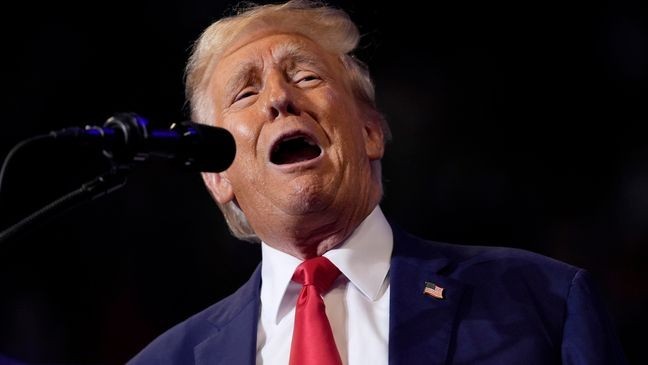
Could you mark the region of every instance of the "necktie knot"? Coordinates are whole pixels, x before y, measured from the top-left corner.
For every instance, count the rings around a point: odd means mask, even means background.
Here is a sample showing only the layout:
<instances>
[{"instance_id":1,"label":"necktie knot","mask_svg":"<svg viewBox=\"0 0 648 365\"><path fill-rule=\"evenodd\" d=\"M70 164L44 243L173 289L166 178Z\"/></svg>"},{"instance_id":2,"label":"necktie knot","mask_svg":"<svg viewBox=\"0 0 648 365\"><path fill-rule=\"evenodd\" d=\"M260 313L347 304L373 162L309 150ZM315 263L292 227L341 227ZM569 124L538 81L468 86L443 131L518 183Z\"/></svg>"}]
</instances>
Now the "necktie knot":
<instances>
[{"instance_id":1,"label":"necktie knot","mask_svg":"<svg viewBox=\"0 0 648 365\"><path fill-rule=\"evenodd\" d=\"M305 260L298 266L293 275L292 280L305 286L312 285L322 294L328 291L333 283L340 274L339 269L330 261L326 257L321 256Z\"/></svg>"}]
</instances>

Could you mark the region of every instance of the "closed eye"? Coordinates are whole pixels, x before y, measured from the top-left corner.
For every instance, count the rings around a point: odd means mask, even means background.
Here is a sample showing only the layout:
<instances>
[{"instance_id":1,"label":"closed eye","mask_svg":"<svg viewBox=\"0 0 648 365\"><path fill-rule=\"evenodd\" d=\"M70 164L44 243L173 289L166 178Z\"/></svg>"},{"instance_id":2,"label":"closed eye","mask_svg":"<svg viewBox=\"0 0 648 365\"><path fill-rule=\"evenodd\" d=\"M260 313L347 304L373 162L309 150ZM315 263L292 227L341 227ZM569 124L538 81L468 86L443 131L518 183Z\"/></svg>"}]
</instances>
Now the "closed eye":
<instances>
[{"instance_id":1,"label":"closed eye","mask_svg":"<svg viewBox=\"0 0 648 365\"><path fill-rule=\"evenodd\" d=\"M236 102L249 97L252 96L256 95L256 91L251 89L244 89L244 90L235 96L234 102Z\"/></svg>"},{"instance_id":2,"label":"closed eye","mask_svg":"<svg viewBox=\"0 0 648 365\"><path fill-rule=\"evenodd\" d=\"M313 86L317 85L322 79L316 74L312 73L305 73L301 72L296 75L295 79L296 84L302 86L306 87Z\"/></svg>"}]
</instances>

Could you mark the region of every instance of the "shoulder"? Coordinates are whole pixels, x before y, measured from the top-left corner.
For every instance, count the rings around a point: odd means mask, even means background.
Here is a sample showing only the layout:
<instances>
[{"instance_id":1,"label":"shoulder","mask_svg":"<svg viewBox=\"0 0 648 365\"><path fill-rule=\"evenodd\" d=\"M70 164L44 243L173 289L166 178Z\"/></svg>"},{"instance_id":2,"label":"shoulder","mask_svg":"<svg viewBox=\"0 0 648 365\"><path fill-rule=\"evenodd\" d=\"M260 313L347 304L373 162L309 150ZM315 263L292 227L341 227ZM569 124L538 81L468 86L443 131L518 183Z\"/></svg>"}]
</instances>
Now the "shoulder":
<instances>
[{"instance_id":1,"label":"shoulder","mask_svg":"<svg viewBox=\"0 0 648 365\"><path fill-rule=\"evenodd\" d=\"M573 283L584 275L584 270L568 263L531 251L513 247L469 245L449 243L426 240L410 234L399 228L394 228L395 244L395 255L420 257L423 261L446 260L442 272L446 275L477 286L493 286L516 287L525 286L532 287L539 292L546 290L551 286L551 291L563 298L567 296Z\"/></svg>"},{"instance_id":2,"label":"shoulder","mask_svg":"<svg viewBox=\"0 0 648 365\"><path fill-rule=\"evenodd\" d=\"M211 332L218 330L208 320L212 313L219 310L224 304L225 299L194 315L169 329L151 342L140 352L128 362L129 365L142 364L162 364L193 363L193 348L208 337Z\"/></svg>"},{"instance_id":3,"label":"shoulder","mask_svg":"<svg viewBox=\"0 0 648 365\"><path fill-rule=\"evenodd\" d=\"M249 281L232 294L169 329L151 342L126 364L132 365L153 364L189 364L194 362L194 348L220 330L220 327L226 325L238 315L243 309L252 304L258 296L257 292L260 281L260 271L258 267Z\"/></svg>"}]
</instances>

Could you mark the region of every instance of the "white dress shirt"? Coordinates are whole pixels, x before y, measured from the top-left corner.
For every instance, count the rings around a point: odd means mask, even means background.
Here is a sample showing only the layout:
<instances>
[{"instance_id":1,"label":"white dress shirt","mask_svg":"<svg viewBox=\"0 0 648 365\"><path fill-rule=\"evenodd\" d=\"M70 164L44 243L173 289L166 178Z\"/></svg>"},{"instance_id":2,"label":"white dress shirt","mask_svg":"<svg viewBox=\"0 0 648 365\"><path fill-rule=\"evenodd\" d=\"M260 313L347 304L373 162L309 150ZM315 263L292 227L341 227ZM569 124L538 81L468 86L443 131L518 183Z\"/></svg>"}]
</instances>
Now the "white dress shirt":
<instances>
[{"instance_id":1,"label":"white dress shirt","mask_svg":"<svg viewBox=\"0 0 648 365\"><path fill-rule=\"evenodd\" d=\"M393 243L392 231L379 206L378 205L345 242L324 254L343 273L334 283L331 290L323 296L326 307L326 311L343 364L348 365L370 364L379 365L388 364L389 300L389 269ZM291 281L295 269L302 261L262 243L262 259L261 312L258 328L256 365L288 365L295 313L295 304L301 289L301 285Z\"/></svg>"}]
</instances>

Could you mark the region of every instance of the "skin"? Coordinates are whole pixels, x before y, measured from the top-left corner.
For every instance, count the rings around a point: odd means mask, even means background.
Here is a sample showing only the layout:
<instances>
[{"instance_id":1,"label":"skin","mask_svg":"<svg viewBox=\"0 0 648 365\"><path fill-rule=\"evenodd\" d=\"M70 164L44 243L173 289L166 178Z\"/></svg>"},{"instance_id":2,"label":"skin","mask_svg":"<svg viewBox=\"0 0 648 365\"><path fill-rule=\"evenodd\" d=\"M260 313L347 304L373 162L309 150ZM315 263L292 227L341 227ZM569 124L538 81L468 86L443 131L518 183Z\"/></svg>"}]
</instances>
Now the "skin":
<instances>
[{"instance_id":1,"label":"skin","mask_svg":"<svg viewBox=\"0 0 648 365\"><path fill-rule=\"evenodd\" d=\"M238 42L229 48L218 62L209 84L216 112L214 124L229 130L236 141L237 155L229 169L221 173L206 173L202 176L213 196L222 204L234 200L245 214L256 233L268 245L301 259L319 256L345 240L379 202L381 194L380 184L371 167L371 162L381 159L384 151L383 137L377 112L354 97L345 69L337 56L330 53L308 38L297 34L267 32ZM312 160L286 165L276 165L270 162L270 153L275 142L284 136L297 133L307 134L323 149L320 156Z\"/></svg>"}]
</instances>

